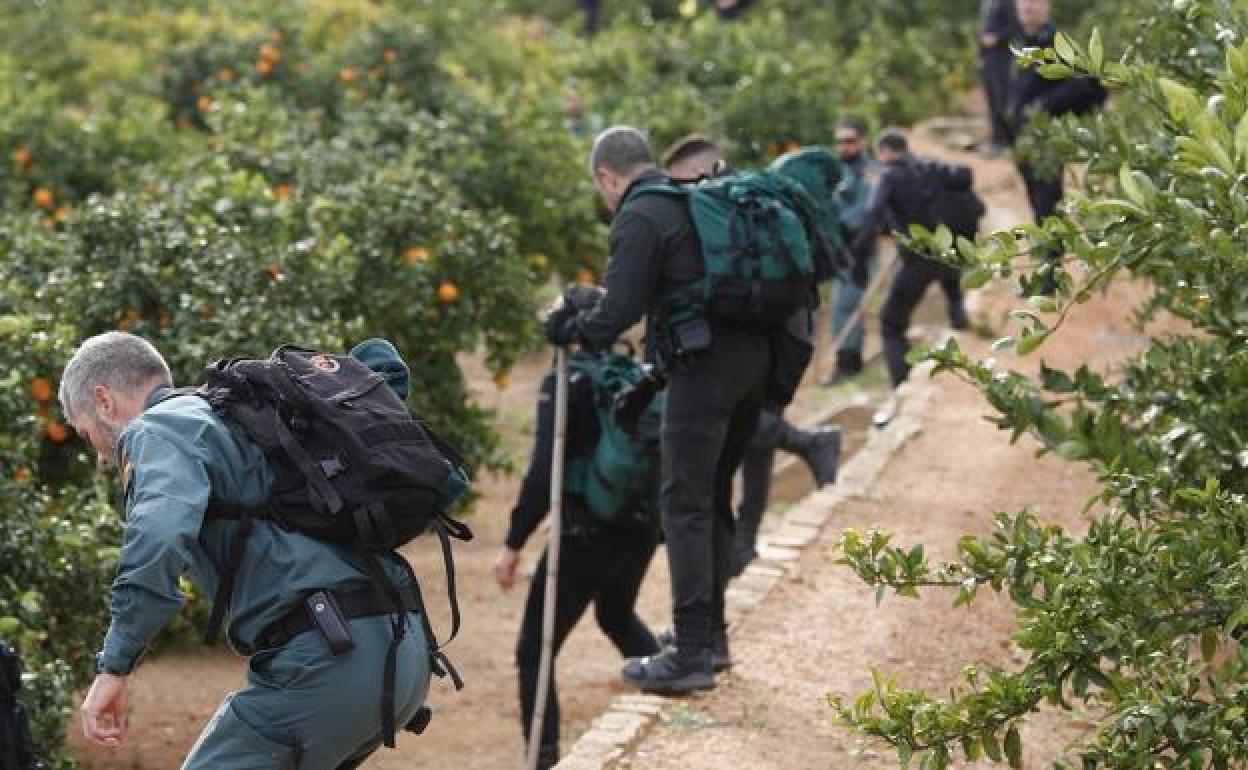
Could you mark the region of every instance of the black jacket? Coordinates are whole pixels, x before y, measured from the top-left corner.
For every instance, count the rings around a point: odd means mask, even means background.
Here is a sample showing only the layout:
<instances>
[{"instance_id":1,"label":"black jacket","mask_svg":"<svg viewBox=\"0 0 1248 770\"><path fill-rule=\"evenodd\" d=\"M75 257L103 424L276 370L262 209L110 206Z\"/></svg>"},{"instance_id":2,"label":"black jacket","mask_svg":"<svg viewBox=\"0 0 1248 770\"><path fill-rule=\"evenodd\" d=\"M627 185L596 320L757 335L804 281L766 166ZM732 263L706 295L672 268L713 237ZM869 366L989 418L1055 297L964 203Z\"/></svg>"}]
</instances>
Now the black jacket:
<instances>
[{"instance_id":1,"label":"black jacket","mask_svg":"<svg viewBox=\"0 0 1248 770\"><path fill-rule=\"evenodd\" d=\"M556 387L555 374L552 370L543 380L539 394L536 416L534 444L518 498L512 511L505 542L508 547L519 550L549 512L554 438L555 393ZM577 457L589 455L597 445L600 435L592 385L585 377L572 377L569 382L568 411L565 457ZM565 531L569 529L569 524L579 518L581 502L573 496L565 494Z\"/></svg>"},{"instance_id":2,"label":"black jacket","mask_svg":"<svg viewBox=\"0 0 1248 770\"><path fill-rule=\"evenodd\" d=\"M1052 116L1060 116L1068 114L1087 114L1103 104L1107 97L1107 90L1095 79L1083 75L1060 80L1051 80L1042 76L1034 69L1019 69L1015 73L1011 88L1008 111L1011 132L1016 139L1025 124L1029 111L1038 110ZM1034 35L1024 35L1021 39L1021 44L1026 47L1052 47L1057 32L1051 23Z\"/></svg>"},{"instance_id":3,"label":"black jacket","mask_svg":"<svg viewBox=\"0 0 1248 770\"><path fill-rule=\"evenodd\" d=\"M647 358L653 360L662 330L659 325L660 299L666 291L693 282L704 275L699 243L686 203L680 197L648 193L625 203L616 213L611 225L609 240L609 258L604 279L606 294L594 309L580 315L577 322L580 341L591 350L598 351L610 347L619 336L645 315L647 319L646 340ZM665 175L656 168L642 173L625 194L625 198L638 185L664 179Z\"/></svg>"},{"instance_id":4,"label":"black jacket","mask_svg":"<svg viewBox=\"0 0 1248 770\"><path fill-rule=\"evenodd\" d=\"M869 242L882 233L905 232L911 224L920 224L930 228L935 224L930 220L930 199L935 191L931 187L937 187L939 192L970 188L971 176L968 168L906 154L899 158L883 164L883 170L869 200L862 225L850 247L854 255L868 253Z\"/></svg>"}]
</instances>

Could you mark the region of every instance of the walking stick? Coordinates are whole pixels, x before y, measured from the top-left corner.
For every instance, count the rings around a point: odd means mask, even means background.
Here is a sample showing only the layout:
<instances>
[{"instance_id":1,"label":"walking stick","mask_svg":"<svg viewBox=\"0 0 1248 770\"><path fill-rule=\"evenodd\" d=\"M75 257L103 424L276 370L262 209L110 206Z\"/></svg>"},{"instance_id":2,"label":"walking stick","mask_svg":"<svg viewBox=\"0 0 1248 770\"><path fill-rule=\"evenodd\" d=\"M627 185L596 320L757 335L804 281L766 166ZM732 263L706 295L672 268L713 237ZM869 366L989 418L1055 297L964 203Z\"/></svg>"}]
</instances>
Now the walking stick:
<instances>
[{"instance_id":1,"label":"walking stick","mask_svg":"<svg viewBox=\"0 0 1248 770\"><path fill-rule=\"evenodd\" d=\"M864 291L857 307L829 345L817 347L817 354L820 360L816 362L816 372L822 371L823 355L824 350L837 351L852 331L855 325L863 318L867 304L871 301L879 290L892 275L895 267L900 263L899 258L894 254L885 265L881 265Z\"/></svg>"},{"instance_id":2,"label":"walking stick","mask_svg":"<svg viewBox=\"0 0 1248 770\"><path fill-rule=\"evenodd\" d=\"M554 437L551 476L550 515L550 533L546 556L546 581L543 605L542 644L533 720L530 727L526 764L527 770L536 770L540 752L542 726L544 722L553 661L553 642L557 589L557 579L560 549L568 390L568 375L567 348L559 345L556 349L556 392Z\"/></svg>"}]
</instances>

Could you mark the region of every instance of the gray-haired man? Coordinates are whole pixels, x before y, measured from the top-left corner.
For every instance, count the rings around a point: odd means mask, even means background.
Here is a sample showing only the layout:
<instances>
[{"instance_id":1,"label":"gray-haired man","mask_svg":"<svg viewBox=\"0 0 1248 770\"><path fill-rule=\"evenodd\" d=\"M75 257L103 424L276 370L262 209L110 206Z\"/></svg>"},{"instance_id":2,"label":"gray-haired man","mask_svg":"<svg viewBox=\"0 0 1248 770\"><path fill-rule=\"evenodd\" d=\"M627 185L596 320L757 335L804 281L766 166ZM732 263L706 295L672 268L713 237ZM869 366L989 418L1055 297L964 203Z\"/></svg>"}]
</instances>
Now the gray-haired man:
<instances>
[{"instance_id":1,"label":"gray-haired man","mask_svg":"<svg viewBox=\"0 0 1248 770\"><path fill-rule=\"evenodd\" d=\"M112 621L98 659L98 672L82 707L85 736L98 744L119 748L127 739L126 706L129 678L152 637L178 612L183 600L177 581L186 575L203 595L213 596L239 521L204 517L210 501L251 507L264 502L274 475L259 447L237 438L202 398L171 396L172 376L163 358L149 342L133 335L112 331L84 341L65 368L60 388L61 404L77 433L95 449L101 465L120 469L126 517L124 540L111 602ZM382 613L349 615L354 649L334 656L321 636L311 630L284 633L288 617L312 592L331 591L341 600L370 586L361 566L342 548L289 532L260 517L246 542L230 602L226 636L234 649L249 657L246 686L226 699L201 736L182 768L324 769L356 767L382 743L382 666L393 636L389 618ZM424 701L430 675L428 648L419 618L409 613L397 660L394 710L400 724L406 724ZM371 340L356 355L374 368L403 375L395 390L406 389L407 371L392 346L382 340ZM383 565L398 586L409 580L395 556Z\"/></svg>"}]
</instances>

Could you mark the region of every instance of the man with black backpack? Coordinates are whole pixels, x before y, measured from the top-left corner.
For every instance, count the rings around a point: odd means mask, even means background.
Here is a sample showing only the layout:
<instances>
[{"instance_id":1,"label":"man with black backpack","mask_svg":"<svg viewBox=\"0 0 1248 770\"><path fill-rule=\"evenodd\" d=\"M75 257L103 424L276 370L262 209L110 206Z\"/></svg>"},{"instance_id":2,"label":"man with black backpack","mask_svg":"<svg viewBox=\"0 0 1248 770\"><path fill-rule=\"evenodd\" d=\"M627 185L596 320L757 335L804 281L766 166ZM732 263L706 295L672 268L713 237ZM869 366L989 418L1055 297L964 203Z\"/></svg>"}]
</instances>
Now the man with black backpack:
<instances>
[{"instance_id":1,"label":"man with black backpack","mask_svg":"<svg viewBox=\"0 0 1248 770\"><path fill-rule=\"evenodd\" d=\"M21 679L22 669L21 662L15 650L0 638L0 770L34 770L39 766L35 761L28 717L24 706L17 697L22 685Z\"/></svg>"},{"instance_id":2,"label":"man with black backpack","mask_svg":"<svg viewBox=\"0 0 1248 770\"><path fill-rule=\"evenodd\" d=\"M246 685L225 699L182 768L354 768L384 742L391 746L396 725L420 730L430 673L444 665L433 650L414 575L399 555L366 532L428 527L433 513L414 522L396 514L424 496L440 505L443 485L458 471L445 460L414 463L409 447L429 448L430 438L410 416L394 388L407 392L407 368L389 343L374 339L355 350L356 358L283 348L269 361L222 361L208 378L219 387L192 393L173 390L169 366L149 342L128 333L110 332L85 340L64 369L59 397L68 420L97 453L101 466L119 469L126 522L118 573L112 592L112 621L97 661L98 672L82 707L85 736L102 746L119 747L127 740L126 706L128 683L152 636L176 614L184 600L177 583L185 575L206 595L215 596L214 619L224 622L231 647L249 657ZM336 450L325 450L326 430L372 417L372 435L336 434ZM410 464L429 477L429 486L419 493L401 483ZM329 523L351 530L334 538L314 526ZM269 388L285 388L279 410ZM405 468L383 468L387 456ZM389 496L401 489L413 490L401 498ZM363 481L370 472L377 487Z\"/></svg>"},{"instance_id":3,"label":"man with black backpack","mask_svg":"<svg viewBox=\"0 0 1248 770\"><path fill-rule=\"evenodd\" d=\"M647 358L657 363L667 383L667 401L662 420L660 509L671 571L675 645L652 657L629 661L623 677L646 692L683 693L714 687L712 648L726 643L722 603L729 570L726 557L732 531L731 495L733 476L755 428L772 379L772 332L813 299L815 271L806 230L809 202L795 182L739 174L693 187L674 184L657 166L646 138L634 128L618 125L599 134L591 151L589 168L598 191L612 216L605 296L588 312L553 313L547 320L547 337L555 345L579 344L593 352L608 349L621 334L645 315Z\"/></svg>"},{"instance_id":4,"label":"man with black backpack","mask_svg":"<svg viewBox=\"0 0 1248 770\"><path fill-rule=\"evenodd\" d=\"M955 234L973 238L984 211L983 204L972 190L971 169L911 155L905 133L891 127L882 132L877 142L878 156L885 167L867 209L862 228L850 250L859 260L857 267L860 274L865 266L857 255L864 253L863 240L875 238L881 232L904 232L914 223L933 231L942 224ZM938 283L947 300L951 327L962 330L968 325L960 283L960 271L955 267L929 259L899 245L900 269L892 284L880 314L883 350L893 387L898 387L907 379L910 368L906 358L909 349L906 333L914 310L931 284ZM875 414L873 422L879 428L892 420L897 408L896 396L892 396Z\"/></svg>"},{"instance_id":5,"label":"man with black backpack","mask_svg":"<svg viewBox=\"0 0 1248 770\"><path fill-rule=\"evenodd\" d=\"M658 642L634 609L639 590L658 543L658 423L661 416L661 394L650 403L636 425L627 430L618 425L612 406L619 391L641 379L641 364L629 355L613 352L597 354L581 351L571 354L569 381L562 526L552 646L555 657L572 629L592 602L598 625L624 657L642 657L659 652ZM554 440L555 376L553 370L543 380L538 401L533 450L502 548L495 564L495 577L505 590L514 586L520 551L549 511ZM522 727L527 740L534 716L538 686L548 553L543 552L530 585L516 648ZM552 669L538 752L538 769L552 768L559 758L559 710ZM625 493L605 503L585 487L592 476ZM597 294L591 287L575 287L573 303L592 306ZM621 451L616 442L628 444Z\"/></svg>"}]
</instances>

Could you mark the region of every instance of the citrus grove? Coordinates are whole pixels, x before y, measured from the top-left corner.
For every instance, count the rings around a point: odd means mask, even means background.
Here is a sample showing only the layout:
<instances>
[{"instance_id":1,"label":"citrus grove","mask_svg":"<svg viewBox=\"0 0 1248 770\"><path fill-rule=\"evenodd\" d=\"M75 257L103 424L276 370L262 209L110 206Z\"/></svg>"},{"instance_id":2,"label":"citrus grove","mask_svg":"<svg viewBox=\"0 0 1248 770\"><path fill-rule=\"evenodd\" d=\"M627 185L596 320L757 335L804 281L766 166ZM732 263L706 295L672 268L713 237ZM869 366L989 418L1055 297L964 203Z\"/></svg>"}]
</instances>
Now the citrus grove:
<instances>
[{"instance_id":1,"label":"citrus grove","mask_svg":"<svg viewBox=\"0 0 1248 770\"><path fill-rule=\"evenodd\" d=\"M737 23L722 23L695 0L610 3L611 21L592 41L580 35L575 3L552 0L401 0L383 5L362 0L322 0L297 5L248 1L55 0L10 4L0 36L0 587L0 635L17 643L32 675L28 690L39 752L54 768L73 765L62 746L72 694L87 681L108 618L106 600L121 538L114 481L97 473L84 445L74 438L56 401L57 376L79 339L113 328L150 338L168 357L179 383L194 383L207 363L221 356L260 355L285 342L339 349L370 335L392 338L413 367L413 406L460 446L480 471L508 466L488 414L468 399L459 357L480 355L501 388L517 359L537 348L537 306L563 280L592 281L603 269L604 221L583 166L589 138L601 126L623 121L647 128L657 147L694 130L729 140L737 164L758 164L800 143L826 142L835 116L852 110L878 125L909 122L945 109L974 84L975 1L903 0L840 4L774 0ZM1140 125L1105 123L1094 128L1047 125L1028 147L1099 159L1101 171L1136 156ZM1119 51L1140 28L1132 3L1110 3L1085 19L1083 4L1062 0L1056 12L1084 36L1096 20L1121 33ZM1142 180L1123 176L1129 205L1147 211L1171 179ZM1060 66L1091 66L1142 89L1149 72L1110 72L1089 48ZM191 596L187 616L161 644L188 643L204 601ZM1203 314L1242 306L1189 280L1187 298L1209 295ZM1203 96L1219 82L1203 70L1170 75ZM1187 97L1165 92L1187 111L1167 125L1203 130ZM1180 3L1231 20L1225 2ZM988 258L1001 258L1017 240L988 241ZM1216 36L1198 41L1211 51L1230 45ZM1139 213L1112 207L1092 212L1104 217ZM1163 37L1172 27L1153 25L1139 34ZM1161 169L1166 146L1145 153ZM1084 440L1079 451L1093 457L1099 445ZM889 729L865 722L872 731L898 739ZM1054 224L1045 233L1077 238Z\"/></svg>"}]
</instances>

